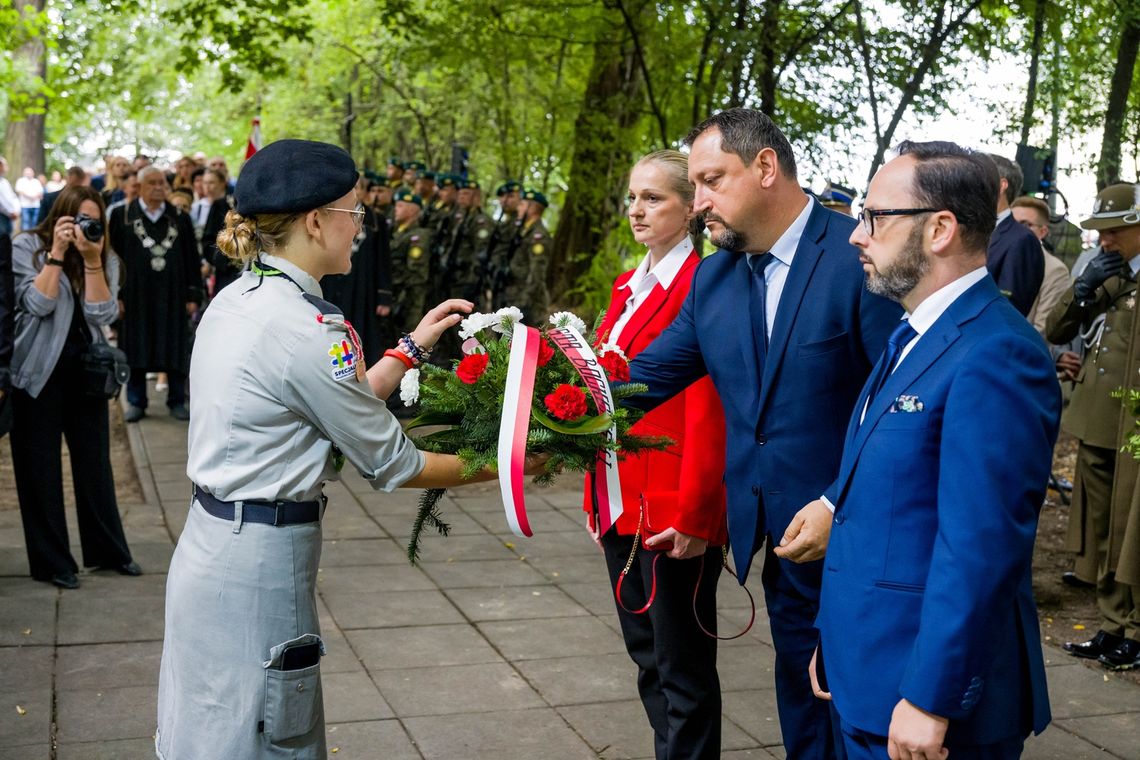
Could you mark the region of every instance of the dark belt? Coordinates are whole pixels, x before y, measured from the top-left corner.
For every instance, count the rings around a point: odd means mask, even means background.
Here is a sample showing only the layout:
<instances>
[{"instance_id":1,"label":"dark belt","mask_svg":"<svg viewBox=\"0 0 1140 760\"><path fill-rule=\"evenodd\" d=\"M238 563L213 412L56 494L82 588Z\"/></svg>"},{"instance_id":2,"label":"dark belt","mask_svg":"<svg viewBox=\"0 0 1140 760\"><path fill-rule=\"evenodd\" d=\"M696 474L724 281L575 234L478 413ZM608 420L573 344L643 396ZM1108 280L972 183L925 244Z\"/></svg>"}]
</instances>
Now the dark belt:
<instances>
[{"instance_id":1,"label":"dark belt","mask_svg":"<svg viewBox=\"0 0 1140 760\"><path fill-rule=\"evenodd\" d=\"M300 502L280 501L241 501L242 522L260 523L278 526L293 525L320 522L326 498L322 496L320 500ZM195 485L193 493L195 498L210 515L224 520L233 521L235 516L235 502L222 501Z\"/></svg>"}]
</instances>

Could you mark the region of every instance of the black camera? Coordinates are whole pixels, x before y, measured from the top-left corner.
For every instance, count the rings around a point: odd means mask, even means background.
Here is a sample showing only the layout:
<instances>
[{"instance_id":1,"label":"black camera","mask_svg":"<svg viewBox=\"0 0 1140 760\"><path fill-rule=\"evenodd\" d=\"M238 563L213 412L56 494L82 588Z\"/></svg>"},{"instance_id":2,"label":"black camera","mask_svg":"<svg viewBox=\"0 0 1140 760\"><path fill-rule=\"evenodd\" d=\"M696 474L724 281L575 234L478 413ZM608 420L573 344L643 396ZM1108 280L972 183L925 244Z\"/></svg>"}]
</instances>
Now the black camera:
<instances>
[{"instance_id":1,"label":"black camera","mask_svg":"<svg viewBox=\"0 0 1140 760\"><path fill-rule=\"evenodd\" d=\"M104 234L104 226L101 220L94 218L82 213L78 213L73 221L80 228L87 240L94 242L103 238Z\"/></svg>"}]
</instances>

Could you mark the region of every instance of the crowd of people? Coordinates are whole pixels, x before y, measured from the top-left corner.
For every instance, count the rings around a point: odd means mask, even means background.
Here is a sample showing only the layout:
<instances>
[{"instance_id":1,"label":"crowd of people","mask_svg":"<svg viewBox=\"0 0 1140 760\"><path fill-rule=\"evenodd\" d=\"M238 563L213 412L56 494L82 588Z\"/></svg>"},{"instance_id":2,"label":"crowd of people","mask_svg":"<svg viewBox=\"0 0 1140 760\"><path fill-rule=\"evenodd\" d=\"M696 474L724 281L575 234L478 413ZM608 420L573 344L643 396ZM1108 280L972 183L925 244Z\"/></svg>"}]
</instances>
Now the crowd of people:
<instances>
[{"instance_id":1,"label":"crowd of people","mask_svg":"<svg viewBox=\"0 0 1140 760\"><path fill-rule=\"evenodd\" d=\"M1034 539L1047 484L1073 493L1068 545L1078 558L1064 582L1095 592L1103 621L1094 638L1065 643L1065 650L1116 671L1140 667L1140 464L1121 448L1137 424L1116 389L1140 390L1136 276L1140 269L1140 184L1116 184L1103 189L1082 226L1100 237L1071 267L1051 250L1056 218L1047 202L1025 194L1018 163L947 142L903 143L875 176L855 214L855 191L833 183L817 197L801 187L792 145L760 112L734 108L705 120L687 138L688 153L658 150L632 166L626 204L632 232L647 254L615 282L599 336L630 356L630 380L650 389L627 402L646 411L643 430L672 439L670 451L629 457L620 463L625 516L600 535L586 490L587 528L602 550L658 758L712 758L720 755L720 689L716 669L716 585L730 544L741 584L757 561L774 643L778 717L789 758L1018 757L1027 734L1042 731L1051 719L1030 573ZM149 373L162 373L171 417L190 421L188 471L196 493L170 572L156 747L166 760L228 748L227 756L266 756L275 745L324 750L323 712L317 687L303 706L268 714L276 692L319 680L321 641L311 598L320 538L321 487L347 460L379 489L459 485L458 461L417 451L383 403L409 368L459 355L449 329L471 310L518 306L533 324L549 314L547 197L512 180L496 187L496 212L488 215L479 181L391 158L383 175L359 170L347 153L322 143L283 139L254 154L234 181L223 159L186 156L168 168L110 155L95 178L74 166L51 192L28 171L11 187L0 158L0 264L10 244L14 287L4 299L15 327L10 372L0 375L11 411L13 456L32 577L71 589L80 581L66 538L59 457L62 438L71 450L84 565L138 575L119 521L109 463L106 400L85 388L91 346L113 335L128 367L126 421L147 415ZM217 586L230 568L221 558L238 541L250 549L249 577L275 577L273 583ZM1079 441L1073 483L1050 472L1059 426ZM251 358L232 362L232 334L239 326ZM720 250L703 257L703 234Z\"/></svg>"}]
</instances>

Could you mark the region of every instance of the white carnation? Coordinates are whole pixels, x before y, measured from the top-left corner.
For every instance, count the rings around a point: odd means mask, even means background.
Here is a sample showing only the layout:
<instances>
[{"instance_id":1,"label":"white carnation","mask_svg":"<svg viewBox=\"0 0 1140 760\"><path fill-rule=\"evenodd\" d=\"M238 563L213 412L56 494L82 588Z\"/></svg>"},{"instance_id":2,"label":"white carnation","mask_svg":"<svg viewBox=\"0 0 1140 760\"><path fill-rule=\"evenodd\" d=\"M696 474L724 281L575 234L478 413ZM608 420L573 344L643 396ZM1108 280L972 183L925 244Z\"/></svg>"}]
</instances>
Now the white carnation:
<instances>
[{"instance_id":1,"label":"white carnation","mask_svg":"<svg viewBox=\"0 0 1140 760\"><path fill-rule=\"evenodd\" d=\"M603 355L609 353L615 353L628 363L628 358L617 344L613 343L604 343L599 347L598 354Z\"/></svg>"},{"instance_id":2,"label":"white carnation","mask_svg":"<svg viewBox=\"0 0 1140 760\"><path fill-rule=\"evenodd\" d=\"M557 328L561 328L570 327L574 329L580 334L584 336L587 330L587 326L583 320L573 313L568 311L562 311L554 314L549 317L549 322Z\"/></svg>"},{"instance_id":3,"label":"white carnation","mask_svg":"<svg viewBox=\"0 0 1140 760\"><path fill-rule=\"evenodd\" d=\"M504 335L512 335L514 326L522 321L524 315L518 307L511 306L499 309L495 314L495 323L491 325L492 329Z\"/></svg>"},{"instance_id":4,"label":"white carnation","mask_svg":"<svg viewBox=\"0 0 1140 760\"><path fill-rule=\"evenodd\" d=\"M400 382L400 398L404 405L410 407L419 400L419 387L420 369L413 369L406 372Z\"/></svg>"},{"instance_id":5,"label":"white carnation","mask_svg":"<svg viewBox=\"0 0 1140 760\"><path fill-rule=\"evenodd\" d=\"M475 312L462 320L460 324L459 335L462 340L475 337L477 333L495 324L499 320L496 314L488 314Z\"/></svg>"}]
</instances>

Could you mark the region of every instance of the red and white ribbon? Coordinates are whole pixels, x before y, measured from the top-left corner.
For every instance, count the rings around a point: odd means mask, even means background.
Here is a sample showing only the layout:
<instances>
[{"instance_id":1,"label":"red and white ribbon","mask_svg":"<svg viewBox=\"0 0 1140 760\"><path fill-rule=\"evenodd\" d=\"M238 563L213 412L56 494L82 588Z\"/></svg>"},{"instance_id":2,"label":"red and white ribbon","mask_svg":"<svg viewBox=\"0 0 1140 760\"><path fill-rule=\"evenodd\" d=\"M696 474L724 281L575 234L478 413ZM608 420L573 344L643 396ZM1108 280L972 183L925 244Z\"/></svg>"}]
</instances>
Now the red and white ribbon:
<instances>
[{"instance_id":1,"label":"red and white ribbon","mask_svg":"<svg viewBox=\"0 0 1140 760\"><path fill-rule=\"evenodd\" d=\"M524 467L534 385L541 336L538 330L515 323L507 374L497 452L498 478L507 521L514 535L529 537L533 535L526 515L524 488Z\"/></svg>"},{"instance_id":2,"label":"red and white ribbon","mask_svg":"<svg viewBox=\"0 0 1140 760\"><path fill-rule=\"evenodd\" d=\"M606 373L585 338L572 325L547 331L552 341L566 356L578 372L594 401L599 414L613 414L615 407ZM599 535L604 535L623 512L617 452L603 448L598 453L598 460L592 480L599 513ZM617 442L617 428L615 422L606 432L607 439L613 443Z\"/></svg>"}]
</instances>

